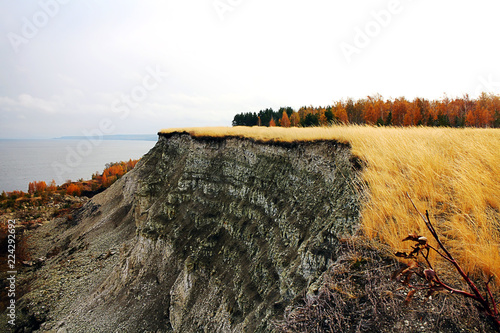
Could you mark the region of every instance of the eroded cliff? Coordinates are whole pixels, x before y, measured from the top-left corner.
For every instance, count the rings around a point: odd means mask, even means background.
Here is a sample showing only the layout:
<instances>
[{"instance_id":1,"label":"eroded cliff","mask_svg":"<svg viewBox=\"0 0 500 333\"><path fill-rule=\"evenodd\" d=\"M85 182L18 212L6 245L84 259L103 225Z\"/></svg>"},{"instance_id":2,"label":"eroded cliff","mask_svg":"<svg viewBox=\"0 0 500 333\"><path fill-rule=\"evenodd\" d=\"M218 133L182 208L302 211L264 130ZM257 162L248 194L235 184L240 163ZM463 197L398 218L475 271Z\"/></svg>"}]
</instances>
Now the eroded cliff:
<instances>
[{"instance_id":1,"label":"eroded cliff","mask_svg":"<svg viewBox=\"0 0 500 333\"><path fill-rule=\"evenodd\" d=\"M339 239L352 233L358 223L360 202L357 190L357 166L347 145L332 141L293 143L264 143L238 138L194 138L184 133L160 135L157 145L142 158L137 167L104 192L91 199L71 221L59 221L53 226L46 265L38 270L38 281L23 298L20 306L26 306L21 319L43 329L64 329L72 332L105 331L247 332L272 330L271 320L281 318L285 307L305 293L327 269L329 263L336 258ZM44 302L36 301L40 293L47 295Z\"/></svg>"},{"instance_id":2,"label":"eroded cliff","mask_svg":"<svg viewBox=\"0 0 500 333\"><path fill-rule=\"evenodd\" d=\"M173 135L160 138L157 148L144 163L135 209L135 218L139 242L152 246L161 240L172 254L166 258L164 268L173 275L164 281L157 281L169 289L169 317L172 327L179 331L193 330L197 327L210 331L215 329L250 331L267 328L269 319L282 312L285 305L302 292L324 272L330 260L335 258L338 238L351 233L357 222L359 214L359 201L355 189L356 178L348 146L334 142L283 144L266 144L234 138L214 139L193 139L187 135ZM142 252L137 252L137 261L148 263Z\"/></svg>"}]
</instances>

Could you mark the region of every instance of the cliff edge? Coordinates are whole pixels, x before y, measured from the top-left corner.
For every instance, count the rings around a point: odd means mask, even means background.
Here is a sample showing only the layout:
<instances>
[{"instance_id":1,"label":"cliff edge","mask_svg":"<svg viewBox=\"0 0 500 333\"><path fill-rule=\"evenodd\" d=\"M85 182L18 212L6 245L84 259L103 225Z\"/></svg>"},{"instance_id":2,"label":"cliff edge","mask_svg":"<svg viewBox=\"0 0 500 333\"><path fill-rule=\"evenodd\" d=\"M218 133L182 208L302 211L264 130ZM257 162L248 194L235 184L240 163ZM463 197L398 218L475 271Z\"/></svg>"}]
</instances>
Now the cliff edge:
<instances>
[{"instance_id":1,"label":"cliff edge","mask_svg":"<svg viewBox=\"0 0 500 333\"><path fill-rule=\"evenodd\" d=\"M233 137L219 138L195 138L183 133L160 134L157 145L142 158L139 164L109 189L93 198L69 221L59 221L50 233L52 248L46 248L49 258L44 266L37 271L39 284L23 297L24 304L36 298L37 291L46 294L45 302L54 301L36 314L36 305L26 313L25 321L49 327L64 327L70 332L99 331L255 332L271 330L271 320L282 318L285 307L295 299L302 298L308 287L317 281L337 255L339 238L350 235L358 224L360 203L357 187L357 170L348 145L332 141L281 143L267 143Z\"/></svg>"}]
</instances>

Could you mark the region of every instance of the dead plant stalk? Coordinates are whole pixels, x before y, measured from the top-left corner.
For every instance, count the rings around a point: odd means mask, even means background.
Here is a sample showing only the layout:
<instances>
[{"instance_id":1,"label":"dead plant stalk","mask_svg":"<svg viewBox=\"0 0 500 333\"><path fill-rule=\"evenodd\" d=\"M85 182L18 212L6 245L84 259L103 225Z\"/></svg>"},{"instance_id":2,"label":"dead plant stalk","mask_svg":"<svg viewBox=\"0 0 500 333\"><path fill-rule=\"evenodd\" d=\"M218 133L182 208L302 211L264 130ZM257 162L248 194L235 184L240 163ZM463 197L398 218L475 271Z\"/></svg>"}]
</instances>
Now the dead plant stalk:
<instances>
[{"instance_id":1,"label":"dead plant stalk","mask_svg":"<svg viewBox=\"0 0 500 333\"><path fill-rule=\"evenodd\" d=\"M415 242L413 249L409 254L402 252L397 252L396 256L414 260L418 255L422 255L426 262L429 268L420 272L418 262L414 261L407 268L396 272L395 277L401 276L405 278L402 283L413 289L409 292L405 303L409 302L417 290L428 290L427 296L431 296L435 292L442 290L446 290L452 293L458 294L474 300L480 304L480 309L495 322L497 328L500 332L500 318L496 302L489 286L493 276L489 277L485 284L487 295L483 296L478 288L443 244L430 220L429 213L427 210L425 215L419 211L407 192L406 195L432 235L438 244L438 248L434 247L427 242L427 238L423 236L415 234L409 234L403 241L410 240ZM454 288L443 282L435 271L429 259L429 253L431 249L447 261L453 265L456 270L469 287L470 292ZM428 281L428 285L423 286L410 284L410 279L413 274L419 275Z\"/></svg>"}]
</instances>

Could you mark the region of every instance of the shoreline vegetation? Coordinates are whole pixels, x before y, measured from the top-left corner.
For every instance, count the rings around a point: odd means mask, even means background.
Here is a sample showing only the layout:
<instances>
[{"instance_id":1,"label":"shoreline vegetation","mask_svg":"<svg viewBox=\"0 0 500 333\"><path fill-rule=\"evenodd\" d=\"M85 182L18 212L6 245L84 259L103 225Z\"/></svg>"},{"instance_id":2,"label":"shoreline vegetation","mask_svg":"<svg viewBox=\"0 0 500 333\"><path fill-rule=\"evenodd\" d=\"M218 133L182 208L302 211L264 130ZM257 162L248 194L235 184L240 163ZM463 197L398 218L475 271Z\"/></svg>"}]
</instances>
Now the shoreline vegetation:
<instances>
[{"instance_id":1,"label":"shoreline vegetation","mask_svg":"<svg viewBox=\"0 0 500 333\"><path fill-rule=\"evenodd\" d=\"M24 231L37 228L55 219L60 219L72 221L74 212L83 206L89 198L103 191L129 171L133 169L139 160L107 163L102 173L95 172L90 180L67 181L61 185L57 186L54 180L48 185L43 181L29 182L27 192L22 191L2 192L0 196L0 216L2 220L0 227L0 271L5 273L9 270L7 264L7 249L8 221L15 220L16 248L16 268L36 266L41 265L47 258L34 258L29 249L32 243L38 241L25 236ZM4 311L7 305L3 301L6 297L7 289L1 289L0 294L0 312ZM18 297L22 296L26 290L22 289L18 291Z\"/></svg>"},{"instance_id":2,"label":"shoreline vegetation","mask_svg":"<svg viewBox=\"0 0 500 333\"><path fill-rule=\"evenodd\" d=\"M0 195L0 209L14 209L18 208L20 204L32 202L38 202L42 204L50 197L63 195L91 197L107 188L129 171L133 169L139 160L130 160L126 162L123 161L107 163L102 173L97 172L93 174L90 180L83 180L83 178L74 182L68 179L63 185L57 185L54 179L48 184L44 181L33 181L28 184L28 191L16 190L8 192L3 191Z\"/></svg>"},{"instance_id":3,"label":"shoreline vegetation","mask_svg":"<svg viewBox=\"0 0 500 333\"><path fill-rule=\"evenodd\" d=\"M26 240L22 238L22 233L26 230L38 227L54 218L63 217L71 220L73 212L80 207L91 197L103 191L129 171L133 169L139 160L125 161L107 163L102 173L97 172L93 174L90 180L67 181L61 185L56 185L54 179L48 186L45 181L36 181L28 183L28 192L20 191L2 192L0 196L0 215L3 221L0 225L0 242L1 248L0 257L6 256L7 246L3 246L6 241L8 220L16 220L16 233L19 242L17 249L18 258L17 263L30 262L30 254L25 251ZM2 264L6 264L7 260L2 260Z\"/></svg>"},{"instance_id":4,"label":"shoreline vegetation","mask_svg":"<svg viewBox=\"0 0 500 333\"><path fill-rule=\"evenodd\" d=\"M500 242L500 154L500 129L486 128L408 127L382 127L363 125L334 125L329 127L293 128L254 126L164 129L158 134L187 133L194 137L239 137L264 142L281 142L334 140L350 144L354 155L363 161L362 177L366 185L367 199L362 210L362 230L367 237L388 246L395 251L407 251L412 249L402 247L401 241L410 233L426 234L426 226L416 215L405 195L408 191L420 211L429 211L443 240L467 271L476 278L483 279L483 274L496 277L494 289L498 291L500 275L500 253L498 249ZM444 267L445 263L438 255L430 258L437 263L437 267Z\"/></svg>"}]
</instances>

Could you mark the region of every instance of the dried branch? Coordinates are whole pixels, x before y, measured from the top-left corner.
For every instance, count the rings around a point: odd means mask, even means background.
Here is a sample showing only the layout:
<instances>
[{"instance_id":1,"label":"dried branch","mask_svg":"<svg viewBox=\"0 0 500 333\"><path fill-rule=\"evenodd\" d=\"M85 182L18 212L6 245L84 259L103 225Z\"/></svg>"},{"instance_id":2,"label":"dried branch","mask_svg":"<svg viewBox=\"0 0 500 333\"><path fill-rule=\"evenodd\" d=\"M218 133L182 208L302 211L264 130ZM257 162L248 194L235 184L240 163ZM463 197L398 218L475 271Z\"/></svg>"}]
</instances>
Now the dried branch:
<instances>
[{"instance_id":1,"label":"dried branch","mask_svg":"<svg viewBox=\"0 0 500 333\"><path fill-rule=\"evenodd\" d=\"M428 211L427 210L425 216L419 211L408 193L405 194L424 222L431 234L438 244L440 251L436 248L428 244L426 237L415 234L410 234L402 241L411 241L416 242L410 253L400 252L396 252L396 256L414 260L406 268L394 273L392 278L398 278L399 281L408 287L413 289L413 293L409 294L405 300L405 304L409 303L414 293L418 290L427 290L427 298L437 291L446 290L474 300L480 304L480 309L495 322L497 328L500 332L500 316L498 311L497 304L490 289L491 276L485 284L487 292L486 297L482 295L478 288L461 267L441 241L437 232L431 222ZM459 289L453 288L442 281L428 259L430 250L434 251L447 261L452 264L468 286L471 292L464 291ZM427 281L427 286L425 287L411 285L410 280L413 275L418 275ZM416 260L419 255L423 257L429 268L427 269L422 269Z\"/></svg>"}]
</instances>

